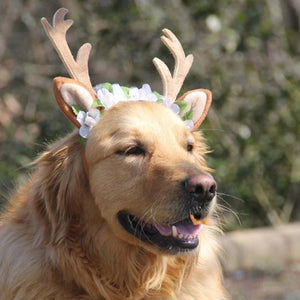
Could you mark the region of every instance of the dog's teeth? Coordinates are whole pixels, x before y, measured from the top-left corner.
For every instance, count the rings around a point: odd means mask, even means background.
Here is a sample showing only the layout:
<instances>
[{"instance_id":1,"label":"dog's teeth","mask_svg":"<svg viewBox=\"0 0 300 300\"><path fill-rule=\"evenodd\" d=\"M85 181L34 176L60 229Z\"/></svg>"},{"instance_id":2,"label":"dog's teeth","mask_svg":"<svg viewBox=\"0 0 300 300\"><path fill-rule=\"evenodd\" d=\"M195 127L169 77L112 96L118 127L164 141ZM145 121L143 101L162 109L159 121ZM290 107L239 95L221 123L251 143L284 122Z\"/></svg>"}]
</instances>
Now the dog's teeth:
<instances>
[{"instance_id":1,"label":"dog's teeth","mask_svg":"<svg viewBox=\"0 0 300 300\"><path fill-rule=\"evenodd\" d=\"M195 238L195 237L191 235L187 235L186 238L187 240L191 240Z\"/></svg>"},{"instance_id":2,"label":"dog's teeth","mask_svg":"<svg viewBox=\"0 0 300 300\"><path fill-rule=\"evenodd\" d=\"M172 235L175 239L178 235L177 229L175 225L173 225L172 228Z\"/></svg>"},{"instance_id":3,"label":"dog's teeth","mask_svg":"<svg viewBox=\"0 0 300 300\"><path fill-rule=\"evenodd\" d=\"M182 239L184 238L184 235L180 233L178 236L181 240Z\"/></svg>"}]
</instances>

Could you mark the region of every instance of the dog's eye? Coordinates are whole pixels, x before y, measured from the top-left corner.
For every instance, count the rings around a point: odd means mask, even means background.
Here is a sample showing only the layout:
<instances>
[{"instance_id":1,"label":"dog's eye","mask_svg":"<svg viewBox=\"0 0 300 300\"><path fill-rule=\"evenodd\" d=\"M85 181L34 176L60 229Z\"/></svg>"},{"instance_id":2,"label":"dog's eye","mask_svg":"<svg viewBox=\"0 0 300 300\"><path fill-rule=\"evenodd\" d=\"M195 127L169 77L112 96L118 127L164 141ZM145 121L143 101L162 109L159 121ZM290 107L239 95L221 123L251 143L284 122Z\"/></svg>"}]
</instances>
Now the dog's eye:
<instances>
[{"instance_id":1,"label":"dog's eye","mask_svg":"<svg viewBox=\"0 0 300 300\"><path fill-rule=\"evenodd\" d=\"M146 153L144 148L140 146L135 146L131 147L127 149L122 151L123 150L116 152L121 155L132 156L130 155L134 156L138 156L145 155L145 153Z\"/></svg>"},{"instance_id":2,"label":"dog's eye","mask_svg":"<svg viewBox=\"0 0 300 300\"><path fill-rule=\"evenodd\" d=\"M127 155L145 155L145 151L142 147L138 146L134 146L136 147L133 147L129 149L124 153Z\"/></svg>"},{"instance_id":3,"label":"dog's eye","mask_svg":"<svg viewBox=\"0 0 300 300\"><path fill-rule=\"evenodd\" d=\"M187 150L188 152L192 152L194 147L194 144L187 144Z\"/></svg>"}]
</instances>

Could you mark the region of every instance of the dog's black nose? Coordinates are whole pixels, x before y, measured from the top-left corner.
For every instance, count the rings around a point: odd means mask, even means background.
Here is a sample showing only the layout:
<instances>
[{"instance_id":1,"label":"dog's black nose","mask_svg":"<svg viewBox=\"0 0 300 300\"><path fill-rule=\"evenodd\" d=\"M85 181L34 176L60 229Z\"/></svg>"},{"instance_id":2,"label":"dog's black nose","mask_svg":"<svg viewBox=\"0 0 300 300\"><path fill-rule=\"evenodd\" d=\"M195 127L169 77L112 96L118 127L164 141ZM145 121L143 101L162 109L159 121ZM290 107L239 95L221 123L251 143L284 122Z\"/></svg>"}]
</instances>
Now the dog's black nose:
<instances>
[{"instance_id":1,"label":"dog's black nose","mask_svg":"<svg viewBox=\"0 0 300 300\"><path fill-rule=\"evenodd\" d=\"M217 185L214 179L211 175L202 173L204 174L202 174L194 175L187 178L183 181L184 190L190 194L194 199L195 200L202 203L202 204L206 204L211 201L214 197L216 192L217 186Z\"/></svg>"}]
</instances>

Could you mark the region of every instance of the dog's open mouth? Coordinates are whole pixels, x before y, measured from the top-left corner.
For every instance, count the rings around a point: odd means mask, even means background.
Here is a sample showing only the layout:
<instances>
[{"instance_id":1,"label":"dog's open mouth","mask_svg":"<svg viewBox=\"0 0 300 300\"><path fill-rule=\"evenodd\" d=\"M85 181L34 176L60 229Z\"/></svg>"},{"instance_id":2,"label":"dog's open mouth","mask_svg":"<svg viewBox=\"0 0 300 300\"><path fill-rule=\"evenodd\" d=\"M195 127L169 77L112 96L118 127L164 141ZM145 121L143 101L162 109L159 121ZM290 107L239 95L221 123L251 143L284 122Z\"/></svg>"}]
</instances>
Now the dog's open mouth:
<instances>
[{"instance_id":1,"label":"dog's open mouth","mask_svg":"<svg viewBox=\"0 0 300 300\"><path fill-rule=\"evenodd\" d=\"M147 223L140 219L126 212L122 211L118 215L119 222L125 230L139 239L147 243L155 245L161 250L172 253L185 252L190 251L197 248L199 242L198 235L201 230L203 225L200 216L192 215L190 217L173 224L160 224L152 223L154 224Z\"/></svg>"}]
</instances>

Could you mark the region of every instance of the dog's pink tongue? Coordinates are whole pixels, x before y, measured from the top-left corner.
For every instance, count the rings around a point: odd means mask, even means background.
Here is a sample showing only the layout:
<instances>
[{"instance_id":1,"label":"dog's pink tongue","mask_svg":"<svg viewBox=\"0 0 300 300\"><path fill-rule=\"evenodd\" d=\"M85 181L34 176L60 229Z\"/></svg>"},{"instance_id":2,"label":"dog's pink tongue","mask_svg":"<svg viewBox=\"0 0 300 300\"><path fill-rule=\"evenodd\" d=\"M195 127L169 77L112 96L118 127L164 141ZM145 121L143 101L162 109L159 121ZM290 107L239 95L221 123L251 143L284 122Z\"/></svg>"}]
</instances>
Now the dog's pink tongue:
<instances>
[{"instance_id":1,"label":"dog's pink tongue","mask_svg":"<svg viewBox=\"0 0 300 300\"><path fill-rule=\"evenodd\" d=\"M155 227L160 233L161 234L165 236L170 236L172 235L176 237L177 235L181 234L184 236L197 236L200 231L202 227L201 223L200 225L195 225L192 223L182 223L180 222L173 225L168 225L154 224Z\"/></svg>"},{"instance_id":2,"label":"dog's pink tongue","mask_svg":"<svg viewBox=\"0 0 300 300\"><path fill-rule=\"evenodd\" d=\"M154 227L159 231L161 235L168 236L172 235L172 230L171 225L164 225L158 224L154 224Z\"/></svg>"},{"instance_id":3,"label":"dog's pink tongue","mask_svg":"<svg viewBox=\"0 0 300 300\"><path fill-rule=\"evenodd\" d=\"M197 235L200 231L202 226L201 225L195 225L191 223L187 223L189 224L180 224L176 225L176 226L178 233L180 233L184 235L189 235L193 236Z\"/></svg>"}]
</instances>

